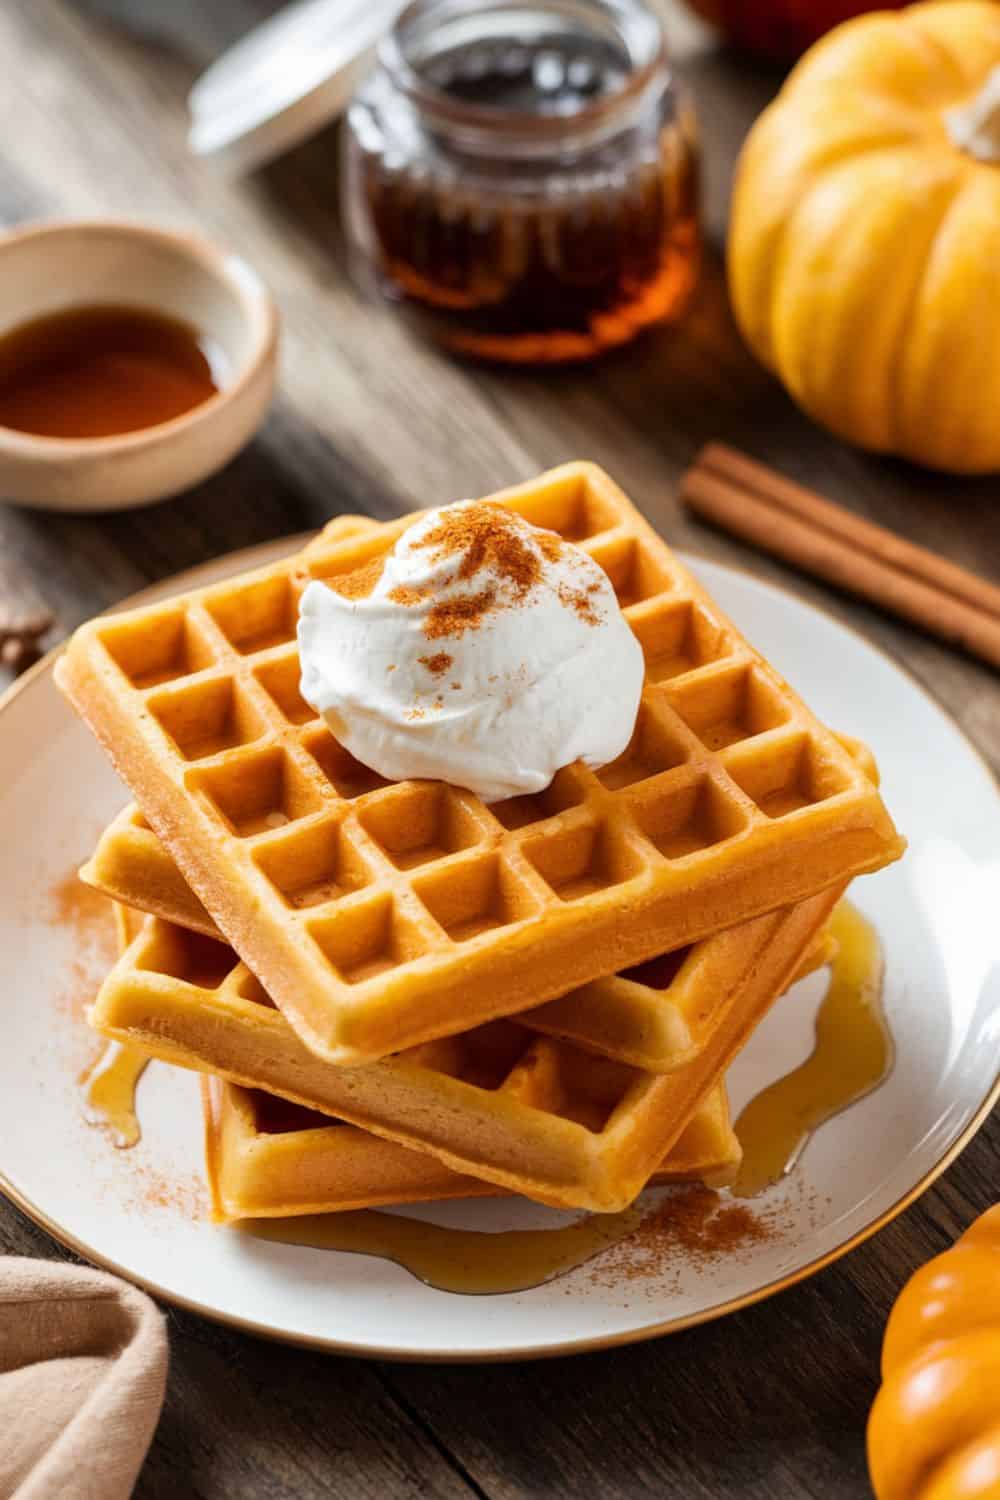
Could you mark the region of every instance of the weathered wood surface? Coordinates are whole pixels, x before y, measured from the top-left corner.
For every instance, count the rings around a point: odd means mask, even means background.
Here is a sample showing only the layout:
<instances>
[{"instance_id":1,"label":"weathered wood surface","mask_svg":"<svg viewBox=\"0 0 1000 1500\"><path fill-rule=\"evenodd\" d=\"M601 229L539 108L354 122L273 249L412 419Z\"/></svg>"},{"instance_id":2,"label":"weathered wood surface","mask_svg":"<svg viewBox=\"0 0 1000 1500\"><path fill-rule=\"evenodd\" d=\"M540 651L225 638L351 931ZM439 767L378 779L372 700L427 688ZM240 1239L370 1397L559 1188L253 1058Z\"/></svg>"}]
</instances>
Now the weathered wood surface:
<instances>
[{"instance_id":1,"label":"weathered wood surface","mask_svg":"<svg viewBox=\"0 0 1000 1500\"><path fill-rule=\"evenodd\" d=\"M0 506L0 549L6 590L56 611L59 633L145 583L227 550L315 525L345 508L387 516L415 501L481 493L574 455L605 463L670 540L774 579L851 623L903 661L947 706L995 766L1000 766L1000 686L988 671L868 608L846 601L688 520L676 505L676 478L704 439L727 439L860 511L1000 581L1000 483L952 481L854 453L813 428L743 351L727 314L720 256L731 161L750 120L775 89L777 76L717 50L699 28L670 7L683 72L701 105L708 170L709 261L697 303L682 329L657 334L594 369L537 375L485 372L450 362L413 340L389 313L361 304L343 276L336 202L336 133L328 131L247 182L229 183L186 155L184 100L188 86L217 48L274 6L263 1L36 0L0 8L0 223L61 214L128 214L197 227L242 249L273 285L286 320L281 394L259 439L223 473L190 495L150 510L103 519L45 516ZM918 1262L944 1246L995 1194L1000 1175L1000 1126L995 1118L934 1190L873 1241L800 1288L718 1324L650 1345L548 1364L472 1369L369 1365L287 1350L171 1312L172 1366L167 1408L137 1491L142 1500L400 1497L642 1496L755 1500L853 1500L866 1494L862 1439L884 1317L898 1285ZM0 1206L0 1251L44 1255L65 1253L10 1206Z\"/></svg>"}]
</instances>

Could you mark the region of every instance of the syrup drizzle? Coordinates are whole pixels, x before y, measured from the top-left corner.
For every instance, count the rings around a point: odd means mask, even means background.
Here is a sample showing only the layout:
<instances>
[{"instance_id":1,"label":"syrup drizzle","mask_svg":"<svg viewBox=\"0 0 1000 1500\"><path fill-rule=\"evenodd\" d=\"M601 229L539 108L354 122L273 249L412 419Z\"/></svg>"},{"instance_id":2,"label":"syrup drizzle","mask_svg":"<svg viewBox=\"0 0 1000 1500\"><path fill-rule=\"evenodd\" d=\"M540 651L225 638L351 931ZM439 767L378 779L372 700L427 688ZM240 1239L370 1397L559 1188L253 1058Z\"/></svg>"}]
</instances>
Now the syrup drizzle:
<instances>
[{"instance_id":1,"label":"syrup drizzle","mask_svg":"<svg viewBox=\"0 0 1000 1500\"><path fill-rule=\"evenodd\" d=\"M80 1080L84 1116L88 1123L106 1130L117 1148L125 1149L136 1145L141 1137L141 1129L135 1106L135 1095L138 1082L150 1060L147 1054L129 1045L112 1040L108 1042L94 1063L85 1071Z\"/></svg>"},{"instance_id":2,"label":"syrup drizzle","mask_svg":"<svg viewBox=\"0 0 1000 1500\"><path fill-rule=\"evenodd\" d=\"M830 926L840 948L832 964L827 992L816 1016L814 1050L801 1065L760 1092L741 1112L734 1128L745 1153L732 1193L739 1198L753 1198L792 1171L808 1141L824 1123L873 1091L886 1078L892 1066L894 1047L882 1006L883 964L878 936L871 924L846 900L838 906Z\"/></svg>"},{"instance_id":3,"label":"syrup drizzle","mask_svg":"<svg viewBox=\"0 0 1000 1500\"><path fill-rule=\"evenodd\" d=\"M399 1215L370 1210L279 1219L244 1220L234 1227L255 1238L301 1246L358 1253L394 1261L424 1283L441 1291L477 1295L514 1293L536 1287L567 1273L638 1230L647 1211L634 1205L618 1214L588 1215L563 1228L489 1233L449 1228Z\"/></svg>"}]
</instances>

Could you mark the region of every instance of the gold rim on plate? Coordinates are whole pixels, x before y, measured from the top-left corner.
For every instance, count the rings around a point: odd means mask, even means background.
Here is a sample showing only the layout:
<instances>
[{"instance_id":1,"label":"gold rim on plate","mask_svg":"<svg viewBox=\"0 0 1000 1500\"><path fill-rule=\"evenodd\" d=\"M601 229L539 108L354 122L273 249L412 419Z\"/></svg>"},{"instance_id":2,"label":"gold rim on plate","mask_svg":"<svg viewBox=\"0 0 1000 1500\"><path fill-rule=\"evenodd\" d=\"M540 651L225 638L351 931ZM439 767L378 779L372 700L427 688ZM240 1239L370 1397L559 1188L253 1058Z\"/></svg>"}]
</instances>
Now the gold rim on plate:
<instances>
[{"instance_id":1,"label":"gold rim on plate","mask_svg":"<svg viewBox=\"0 0 1000 1500\"><path fill-rule=\"evenodd\" d=\"M920 1179L878 1217L829 1251L789 1273L748 1292L691 1313L619 1332L525 1350L517 1347L469 1349L451 1353L380 1347L318 1335L294 1334L224 1312L177 1293L120 1265L59 1225L18 1190L0 1169L0 1193L62 1246L169 1303L214 1322L282 1344L341 1355L428 1364L506 1363L596 1352L654 1339L717 1319L760 1302L816 1274L879 1232L932 1186L966 1148L1000 1100L1000 1064L996 1076L967 1126ZM113 606L114 612L141 604L195 585L205 573L217 578L220 567L234 572L272 561L302 545L309 532L255 545L203 563L135 593ZM800 606L814 610L854 636L912 682L950 722L1000 792L1000 779L958 722L906 665L829 611L799 597L788 587L755 576L750 570L685 550L680 554L728 570L793 599ZM63 647L59 644L0 694L0 714L34 682L50 673Z\"/></svg>"}]
</instances>

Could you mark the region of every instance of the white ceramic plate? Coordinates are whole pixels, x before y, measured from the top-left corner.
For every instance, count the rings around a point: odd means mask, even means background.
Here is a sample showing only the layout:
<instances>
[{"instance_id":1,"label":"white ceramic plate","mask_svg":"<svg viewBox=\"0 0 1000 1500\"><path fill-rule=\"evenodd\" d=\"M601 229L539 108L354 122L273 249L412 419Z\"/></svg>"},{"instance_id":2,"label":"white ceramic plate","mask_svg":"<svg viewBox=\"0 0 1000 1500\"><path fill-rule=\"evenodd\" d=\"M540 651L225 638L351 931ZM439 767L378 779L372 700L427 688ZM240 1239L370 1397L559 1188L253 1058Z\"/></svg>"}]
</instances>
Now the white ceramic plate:
<instances>
[{"instance_id":1,"label":"white ceramic plate","mask_svg":"<svg viewBox=\"0 0 1000 1500\"><path fill-rule=\"evenodd\" d=\"M429 1289L393 1263L253 1239L206 1223L201 1178L201 1127L195 1076L156 1064L140 1086L141 1144L119 1153L81 1120L73 1077L95 1048L78 1014L106 959L59 915L58 887L127 797L97 747L57 694L48 662L9 696L0 715L0 814L4 851L0 867L0 1187L57 1238L167 1298L228 1322L290 1341L385 1357L441 1359L523 1358L623 1343L717 1316L802 1278L874 1231L934 1178L981 1122L996 1092L1000 1010L1000 798L986 766L942 711L895 664L831 619L751 577L696 559L695 570L750 637L805 693L826 722L868 740L878 755L886 798L911 847L903 863L857 884L854 900L878 928L887 955L886 1005L897 1049L894 1071L881 1089L818 1131L791 1177L755 1203L777 1228L767 1241L708 1262L668 1257L656 1275L624 1284L585 1267L544 1287L511 1296L458 1296ZM812 1017L823 985L815 978L778 1005L732 1071L731 1092L735 1109L810 1051ZM435 1221L485 1231L560 1222L551 1211L497 1200L407 1210ZM273 546L196 570L198 583L278 555ZM192 584L191 574L160 591Z\"/></svg>"}]
</instances>

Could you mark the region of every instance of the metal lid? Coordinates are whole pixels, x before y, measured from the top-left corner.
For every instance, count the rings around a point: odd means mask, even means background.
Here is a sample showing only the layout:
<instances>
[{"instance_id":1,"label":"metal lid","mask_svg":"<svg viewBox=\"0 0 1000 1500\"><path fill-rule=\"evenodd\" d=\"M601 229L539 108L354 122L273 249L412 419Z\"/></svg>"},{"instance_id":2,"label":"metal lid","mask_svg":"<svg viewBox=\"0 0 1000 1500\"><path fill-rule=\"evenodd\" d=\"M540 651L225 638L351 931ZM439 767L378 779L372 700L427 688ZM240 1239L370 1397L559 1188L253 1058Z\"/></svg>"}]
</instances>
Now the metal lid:
<instances>
[{"instance_id":1,"label":"metal lid","mask_svg":"<svg viewBox=\"0 0 1000 1500\"><path fill-rule=\"evenodd\" d=\"M390 28L402 6L402 0L298 0L250 31L210 66L193 87L189 96L190 124L189 145L196 154L210 157L235 173L250 171L310 136L344 111L358 82L371 65L377 44Z\"/></svg>"}]
</instances>

